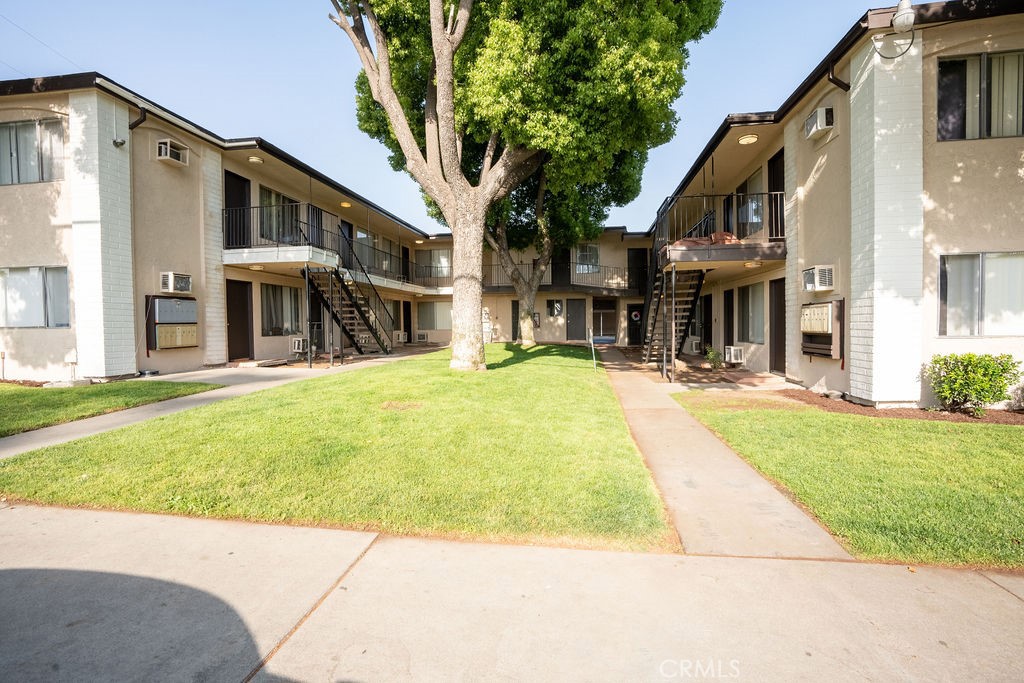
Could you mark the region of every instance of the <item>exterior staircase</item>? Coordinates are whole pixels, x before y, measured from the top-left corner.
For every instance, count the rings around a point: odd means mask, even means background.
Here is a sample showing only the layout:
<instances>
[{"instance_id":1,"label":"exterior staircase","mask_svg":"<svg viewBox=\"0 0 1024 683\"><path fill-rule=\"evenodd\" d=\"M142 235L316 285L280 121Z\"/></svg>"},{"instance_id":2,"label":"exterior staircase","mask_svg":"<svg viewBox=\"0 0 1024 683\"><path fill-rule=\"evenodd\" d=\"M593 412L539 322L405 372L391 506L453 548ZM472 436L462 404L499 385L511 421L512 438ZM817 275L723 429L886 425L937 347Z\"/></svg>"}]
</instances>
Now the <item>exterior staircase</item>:
<instances>
[{"instance_id":1,"label":"exterior staircase","mask_svg":"<svg viewBox=\"0 0 1024 683\"><path fill-rule=\"evenodd\" d=\"M696 303L700 295L705 275L704 270L668 271L658 268L651 274L644 310L644 342L643 359L644 363L656 362L663 376L667 375L673 367L674 360L681 355L696 311Z\"/></svg>"}]
</instances>

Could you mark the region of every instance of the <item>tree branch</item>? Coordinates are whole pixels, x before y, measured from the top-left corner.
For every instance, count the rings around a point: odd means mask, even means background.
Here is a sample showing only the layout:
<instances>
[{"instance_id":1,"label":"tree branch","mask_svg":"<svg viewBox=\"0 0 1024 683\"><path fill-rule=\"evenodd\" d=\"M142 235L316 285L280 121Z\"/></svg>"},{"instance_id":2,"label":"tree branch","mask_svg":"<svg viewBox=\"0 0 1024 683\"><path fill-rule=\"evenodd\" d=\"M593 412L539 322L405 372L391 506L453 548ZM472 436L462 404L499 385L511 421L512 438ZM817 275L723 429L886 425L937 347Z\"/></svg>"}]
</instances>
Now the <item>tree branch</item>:
<instances>
[{"instance_id":1,"label":"tree branch","mask_svg":"<svg viewBox=\"0 0 1024 683\"><path fill-rule=\"evenodd\" d=\"M454 31L451 35L450 40L453 54L458 50L466 34L473 3L473 0L460 0L455 20L455 24Z\"/></svg>"},{"instance_id":2,"label":"tree branch","mask_svg":"<svg viewBox=\"0 0 1024 683\"><path fill-rule=\"evenodd\" d=\"M487 144L484 155L480 175L480 179L479 184L482 185L486 176L490 171L497 145L498 139L498 132L492 132Z\"/></svg>"},{"instance_id":3,"label":"tree branch","mask_svg":"<svg viewBox=\"0 0 1024 683\"><path fill-rule=\"evenodd\" d=\"M443 8L443 0L430 0L430 23L432 44L436 66L435 76L438 120L438 134L441 166L445 178L455 191L468 191L469 185L462 172L456 137L454 91L454 48L446 31Z\"/></svg>"}]
</instances>

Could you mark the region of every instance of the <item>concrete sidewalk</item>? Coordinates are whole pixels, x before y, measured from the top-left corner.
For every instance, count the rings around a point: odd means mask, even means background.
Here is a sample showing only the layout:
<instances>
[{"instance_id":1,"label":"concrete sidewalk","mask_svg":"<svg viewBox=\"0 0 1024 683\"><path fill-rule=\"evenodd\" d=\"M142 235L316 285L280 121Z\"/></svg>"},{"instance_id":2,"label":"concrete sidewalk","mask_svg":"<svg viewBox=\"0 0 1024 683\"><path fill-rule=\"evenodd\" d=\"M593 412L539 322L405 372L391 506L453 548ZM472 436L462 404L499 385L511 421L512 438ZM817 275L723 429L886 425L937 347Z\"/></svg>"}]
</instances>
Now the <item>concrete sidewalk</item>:
<instances>
[{"instance_id":1,"label":"concrete sidewalk","mask_svg":"<svg viewBox=\"0 0 1024 683\"><path fill-rule=\"evenodd\" d=\"M0 679L21 681L242 680L253 671L259 681L412 680L673 680L715 677L742 681L1021 680L1024 645L1024 575L837 562L637 554L380 537L367 533L283 527L122 513L19 506L0 508Z\"/></svg>"},{"instance_id":2,"label":"concrete sidewalk","mask_svg":"<svg viewBox=\"0 0 1024 683\"><path fill-rule=\"evenodd\" d=\"M330 368L308 368L304 366L289 366L258 368L213 368L190 372L156 376L129 381L172 381L223 384L223 388L159 402L0 438L0 460L43 447L54 445L162 416L297 381L365 368L396 361L435 349L431 348L414 352L367 358Z\"/></svg>"},{"instance_id":3,"label":"concrete sidewalk","mask_svg":"<svg viewBox=\"0 0 1024 683\"><path fill-rule=\"evenodd\" d=\"M687 553L711 555L832 559L851 559L850 555L819 525L681 407L666 391L676 385L656 384L644 373L636 371L618 349L602 349L602 359L631 431L654 477Z\"/></svg>"}]
</instances>

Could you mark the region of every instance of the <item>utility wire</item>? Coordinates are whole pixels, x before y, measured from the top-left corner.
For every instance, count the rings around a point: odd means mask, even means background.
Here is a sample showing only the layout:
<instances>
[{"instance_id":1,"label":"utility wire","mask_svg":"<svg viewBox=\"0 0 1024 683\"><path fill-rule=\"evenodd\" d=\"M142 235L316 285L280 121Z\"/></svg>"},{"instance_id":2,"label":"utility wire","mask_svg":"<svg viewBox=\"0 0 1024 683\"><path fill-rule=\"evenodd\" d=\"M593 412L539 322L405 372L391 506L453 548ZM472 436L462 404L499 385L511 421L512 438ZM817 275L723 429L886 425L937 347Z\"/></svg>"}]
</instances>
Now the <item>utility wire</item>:
<instances>
[{"instance_id":1,"label":"utility wire","mask_svg":"<svg viewBox=\"0 0 1024 683\"><path fill-rule=\"evenodd\" d=\"M62 53L34 35L1 13L0 17L16 28L66 61L80 70L82 67Z\"/></svg>"},{"instance_id":2,"label":"utility wire","mask_svg":"<svg viewBox=\"0 0 1024 683\"><path fill-rule=\"evenodd\" d=\"M5 61L0 60L0 64L2 64L10 69L15 72L26 78L29 78L29 76L20 70Z\"/></svg>"}]
</instances>

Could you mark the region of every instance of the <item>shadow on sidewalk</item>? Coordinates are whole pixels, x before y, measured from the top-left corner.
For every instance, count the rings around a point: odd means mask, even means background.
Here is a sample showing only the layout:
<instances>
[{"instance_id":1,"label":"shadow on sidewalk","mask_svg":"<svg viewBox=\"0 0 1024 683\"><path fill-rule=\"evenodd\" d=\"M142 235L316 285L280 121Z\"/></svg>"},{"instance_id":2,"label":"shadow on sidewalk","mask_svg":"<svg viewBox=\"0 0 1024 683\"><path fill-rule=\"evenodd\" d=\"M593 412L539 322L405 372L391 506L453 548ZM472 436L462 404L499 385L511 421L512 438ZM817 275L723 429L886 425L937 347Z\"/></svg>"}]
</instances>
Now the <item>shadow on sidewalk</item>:
<instances>
[{"instance_id":1,"label":"shadow on sidewalk","mask_svg":"<svg viewBox=\"0 0 1024 683\"><path fill-rule=\"evenodd\" d=\"M230 605L210 594L179 584L135 576L97 572L42 569L13 569L0 571L0 679L16 681L50 681L181 680L204 681L241 680L260 662L261 655L245 623ZM261 680L283 683L289 679L270 676L264 669Z\"/></svg>"}]
</instances>

